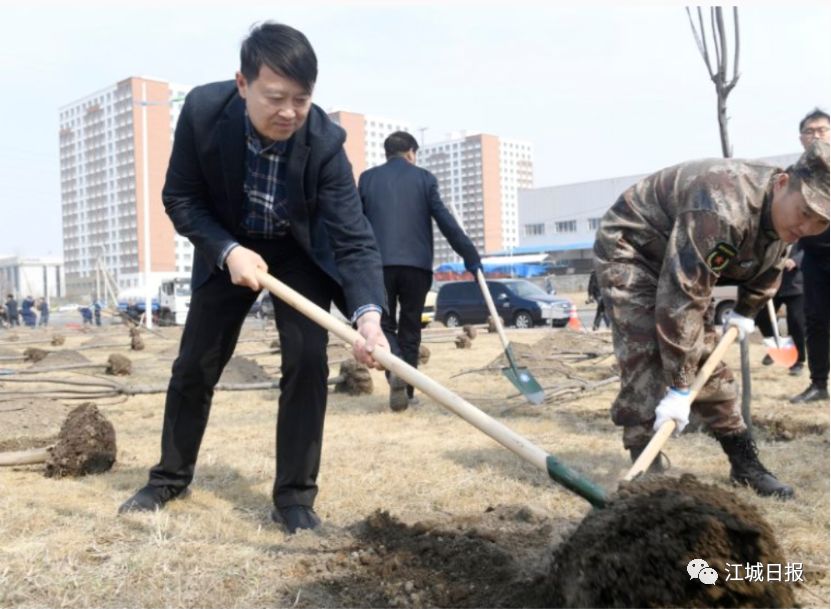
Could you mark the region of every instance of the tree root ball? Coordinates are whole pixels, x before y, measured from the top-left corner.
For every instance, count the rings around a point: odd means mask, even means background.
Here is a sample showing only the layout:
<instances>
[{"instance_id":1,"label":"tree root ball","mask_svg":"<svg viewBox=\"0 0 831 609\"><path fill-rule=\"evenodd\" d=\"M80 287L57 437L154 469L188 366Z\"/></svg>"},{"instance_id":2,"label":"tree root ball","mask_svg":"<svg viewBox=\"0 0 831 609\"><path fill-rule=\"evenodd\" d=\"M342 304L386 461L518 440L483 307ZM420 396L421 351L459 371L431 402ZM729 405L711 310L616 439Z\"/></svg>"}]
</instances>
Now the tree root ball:
<instances>
[{"instance_id":1,"label":"tree root ball","mask_svg":"<svg viewBox=\"0 0 831 609\"><path fill-rule=\"evenodd\" d=\"M350 395L356 395L371 394L373 391L373 382L368 367L353 360L349 360L341 363L339 374L339 381L335 384L334 391L340 393L346 393Z\"/></svg>"},{"instance_id":2,"label":"tree root ball","mask_svg":"<svg viewBox=\"0 0 831 609\"><path fill-rule=\"evenodd\" d=\"M771 529L756 509L725 490L698 482L694 476L684 474L680 479L657 477L625 484L606 508L592 510L568 540L554 550L549 572L543 580L540 603L547 607L794 607L791 583L740 579L726 580L735 570L726 564L753 564L787 564ZM702 559L718 574L717 582L710 585L690 576L686 567L694 559Z\"/></svg>"},{"instance_id":3,"label":"tree root ball","mask_svg":"<svg viewBox=\"0 0 831 609\"><path fill-rule=\"evenodd\" d=\"M56 334L52 336L50 343L53 346L60 346L64 344L65 343L65 339L64 335Z\"/></svg>"},{"instance_id":4,"label":"tree root ball","mask_svg":"<svg viewBox=\"0 0 831 609\"><path fill-rule=\"evenodd\" d=\"M455 339L455 344L457 349L468 349L472 347L472 341L468 336L464 334L459 334Z\"/></svg>"},{"instance_id":5,"label":"tree root ball","mask_svg":"<svg viewBox=\"0 0 831 609\"><path fill-rule=\"evenodd\" d=\"M24 350L24 357L25 361L37 362L41 361L46 358L49 354L49 352L45 350L33 347L30 347Z\"/></svg>"},{"instance_id":6,"label":"tree root ball","mask_svg":"<svg viewBox=\"0 0 831 609\"><path fill-rule=\"evenodd\" d=\"M495 323L492 317L489 316L487 322L487 329L488 333L495 333L497 332L497 328Z\"/></svg>"},{"instance_id":7,"label":"tree root ball","mask_svg":"<svg viewBox=\"0 0 831 609\"><path fill-rule=\"evenodd\" d=\"M116 459L116 440L114 427L99 411L95 404L89 402L80 405L69 413L60 430L57 443L51 450L47 461L44 475L48 477L74 477L106 472L111 468Z\"/></svg>"},{"instance_id":8,"label":"tree root ball","mask_svg":"<svg viewBox=\"0 0 831 609\"><path fill-rule=\"evenodd\" d=\"M131 350L138 351L142 350L146 347L142 339L139 335L134 335L131 339Z\"/></svg>"},{"instance_id":9,"label":"tree root ball","mask_svg":"<svg viewBox=\"0 0 831 609\"><path fill-rule=\"evenodd\" d=\"M462 330L466 336L472 340L474 340L478 333L477 329L471 325L464 325Z\"/></svg>"},{"instance_id":10,"label":"tree root ball","mask_svg":"<svg viewBox=\"0 0 831 609\"><path fill-rule=\"evenodd\" d=\"M419 347L418 361L420 365L426 365L429 361L431 354L431 352L429 348L422 344Z\"/></svg>"},{"instance_id":11,"label":"tree root ball","mask_svg":"<svg viewBox=\"0 0 831 609\"><path fill-rule=\"evenodd\" d=\"M106 373L112 375L130 375L132 370L132 362L128 357L118 354L110 354L107 361Z\"/></svg>"}]
</instances>

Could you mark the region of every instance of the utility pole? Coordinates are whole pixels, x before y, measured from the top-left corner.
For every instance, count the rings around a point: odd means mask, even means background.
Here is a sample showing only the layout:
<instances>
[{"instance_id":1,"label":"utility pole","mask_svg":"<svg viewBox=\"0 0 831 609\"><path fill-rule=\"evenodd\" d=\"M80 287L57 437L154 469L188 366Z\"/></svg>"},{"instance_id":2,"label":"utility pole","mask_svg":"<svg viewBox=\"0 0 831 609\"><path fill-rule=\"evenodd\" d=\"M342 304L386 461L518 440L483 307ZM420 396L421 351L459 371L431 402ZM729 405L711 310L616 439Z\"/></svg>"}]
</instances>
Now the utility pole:
<instances>
[{"instance_id":1,"label":"utility pole","mask_svg":"<svg viewBox=\"0 0 831 609\"><path fill-rule=\"evenodd\" d=\"M425 135L424 137L425 132L430 128L428 127L419 127L418 130L420 133L420 146L424 147L425 139Z\"/></svg>"}]
</instances>

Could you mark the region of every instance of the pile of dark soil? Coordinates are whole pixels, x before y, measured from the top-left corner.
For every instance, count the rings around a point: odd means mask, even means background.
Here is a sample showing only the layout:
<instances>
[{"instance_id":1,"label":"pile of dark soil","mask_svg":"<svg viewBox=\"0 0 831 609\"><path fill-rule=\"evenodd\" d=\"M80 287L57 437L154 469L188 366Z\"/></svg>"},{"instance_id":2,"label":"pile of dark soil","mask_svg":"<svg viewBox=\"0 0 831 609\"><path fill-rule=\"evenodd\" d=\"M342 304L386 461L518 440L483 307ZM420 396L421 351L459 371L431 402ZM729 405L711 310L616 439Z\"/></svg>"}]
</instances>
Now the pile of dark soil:
<instances>
[{"instance_id":1,"label":"pile of dark soil","mask_svg":"<svg viewBox=\"0 0 831 609\"><path fill-rule=\"evenodd\" d=\"M100 412L93 403L88 402L78 406L69 413L58 435L58 442L50 452L44 475L50 477L81 476L109 471L116 459L116 441L114 427Z\"/></svg>"},{"instance_id":2,"label":"pile of dark soil","mask_svg":"<svg viewBox=\"0 0 831 609\"><path fill-rule=\"evenodd\" d=\"M334 388L335 392L344 393L355 396L356 395L371 394L373 391L373 383L371 375L367 366L350 359L341 363L337 381Z\"/></svg>"},{"instance_id":3,"label":"pile of dark soil","mask_svg":"<svg viewBox=\"0 0 831 609\"><path fill-rule=\"evenodd\" d=\"M540 589L542 596L539 604L549 607L793 607L795 603L789 583L734 579L726 582L728 564L785 564L784 557L771 529L756 509L725 490L698 482L692 475L685 475L678 479L659 477L627 484L606 508L591 511L569 539L554 550L550 570ZM691 578L686 567L692 559L702 559L717 571L719 578L713 586Z\"/></svg>"},{"instance_id":4,"label":"pile of dark soil","mask_svg":"<svg viewBox=\"0 0 831 609\"><path fill-rule=\"evenodd\" d=\"M118 354L113 353L108 356L106 373L112 375L130 375L132 370L132 362L128 357Z\"/></svg>"},{"instance_id":5,"label":"pile of dark soil","mask_svg":"<svg viewBox=\"0 0 831 609\"><path fill-rule=\"evenodd\" d=\"M41 359L35 360L31 367L33 369L50 367L58 365L78 364L83 363L88 363L91 361L82 354L73 350L57 350L46 352L46 356Z\"/></svg>"},{"instance_id":6,"label":"pile of dark soil","mask_svg":"<svg viewBox=\"0 0 831 609\"><path fill-rule=\"evenodd\" d=\"M344 568L348 574L327 579L323 585L329 596L343 606L382 607L527 607L537 600L532 583L539 576L539 558L544 555L551 538L552 527L547 519L526 507L502 506L490 509L480 517L469 521L423 522L407 525L386 512L377 512L355 526L353 532L358 542L352 553L334 558L325 570L337 572Z\"/></svg>"},{"instance_id":7,"label":"pile of dark soil","mask_svg":"<svg viewBox=\"0 0 831 609\"><path fill-rule=\"evenodd\" d=\"M232 383L236 384L245 383L252 383L273 381L275 379L270 375L257 363L249 359L239 356L232 356L224 370L219 381L221 383Z\"/></svg>"}]
</instances>

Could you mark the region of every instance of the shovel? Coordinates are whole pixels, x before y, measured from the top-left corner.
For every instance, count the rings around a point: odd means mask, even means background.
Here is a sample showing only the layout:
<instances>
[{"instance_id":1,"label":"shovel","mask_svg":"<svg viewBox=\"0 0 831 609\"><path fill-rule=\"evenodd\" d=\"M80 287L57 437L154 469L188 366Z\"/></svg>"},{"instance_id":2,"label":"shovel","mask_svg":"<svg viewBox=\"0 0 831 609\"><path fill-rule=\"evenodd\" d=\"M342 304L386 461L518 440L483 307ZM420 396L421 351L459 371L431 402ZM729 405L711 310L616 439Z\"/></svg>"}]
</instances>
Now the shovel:
<instances>
[{"instance_id":1,"label":"shovel","mask_svg":"<svg viewBox=\"0 0 831 609\"><path fill-rule=\"evenodd\" d=\"M767 347L766 352L776 364L789 368L795 364L798 358L798 351L791 337L780 337L779 333L776 313L772 300L767 300L767 308L771 323L773 334L773 338L765 338L764 341Z\"/></svg>"},{"instance_id":2,"label":"shovel","mask_svg":"<svg viewBox=\"0 0 831 609\"><path fill-rule=\"evenodd\" d=\"M433 399L526 461L549 474L552 479L584 498L595 507L604 507L607 501L607 496L604 490L539 447L489 416L462 398L400 359L386 349L376 347L371 356L385 368ZM359 333L272 276L262 271L257 271L258 282L275 296L333 334L350 344L362 339Z\"/></svg>"},{"instance_id":3,"label":"shovel","mask_svg":"<svg viewBox=\"0 0 831 609\"><path fill-rule=\"evenodd\" d=\"M692 403L699 392L723 358L727 350L738 336L738 329L732 325L724 333L721 339L696 376L687 397L688 401ZM670 420L662 424L622 480L629 481L647 470L677 426L674 420Z\"/></svg>"},{"instance_id":4,"label":"shovel","mask_svg":"<svg viewBox=\"0 0 831 609\"><path fill-rule=\"evenodd\" d=\"M501 317L497 314L493 300L481 269L478 269L476 275L478 283L504 348L504 352L510 367L503 368L502 372L530 403L538 405L544 401L545 394L542 388L527 368L517 366L511 347L504 332Z\"/></svg>"}]
</instances>

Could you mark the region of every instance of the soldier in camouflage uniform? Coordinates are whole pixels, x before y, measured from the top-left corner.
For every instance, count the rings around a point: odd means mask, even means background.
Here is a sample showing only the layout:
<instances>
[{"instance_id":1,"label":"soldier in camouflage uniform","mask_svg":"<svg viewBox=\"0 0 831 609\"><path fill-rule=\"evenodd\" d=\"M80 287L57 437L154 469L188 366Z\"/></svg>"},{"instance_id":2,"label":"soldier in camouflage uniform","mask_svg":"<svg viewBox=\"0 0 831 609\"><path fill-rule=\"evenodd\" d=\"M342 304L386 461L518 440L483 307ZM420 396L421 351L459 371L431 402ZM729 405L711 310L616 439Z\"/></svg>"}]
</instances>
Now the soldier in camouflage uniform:
<instances>
[{"instance_id":1,"label":"soldier in camouflage uniform","mask_svg":"<svg viewBox=\"0 0 831 609\"><path fill-rule=\"evenodd\" d=\"M652 432L668 419L676 420L678 434L688 422L689 405L685 397L699 368L716 345L711 293L716 284L739 284L738 301L728 323L737 327L741 334L754 331L753 316L778 289L788 244L803 236L820 233L828 227L829 201L828 145L817 143L786 171L758 163L725 159L690 162L665 169L644 179L624 192L602 219L594 245L596 271L612 327L614 346L621 372L621 389L611 409L612 421L623 428L623 440L634 461L651 438ZM759 461L756 447L741 415L736 386L731 372L723 363L718 366L691 406L720 442L731 463L731 480L751 487L761 495L793 496L793 489L777 480ZM663 469L659 458L650 471Z\"/></svg>"}]
</instances>

